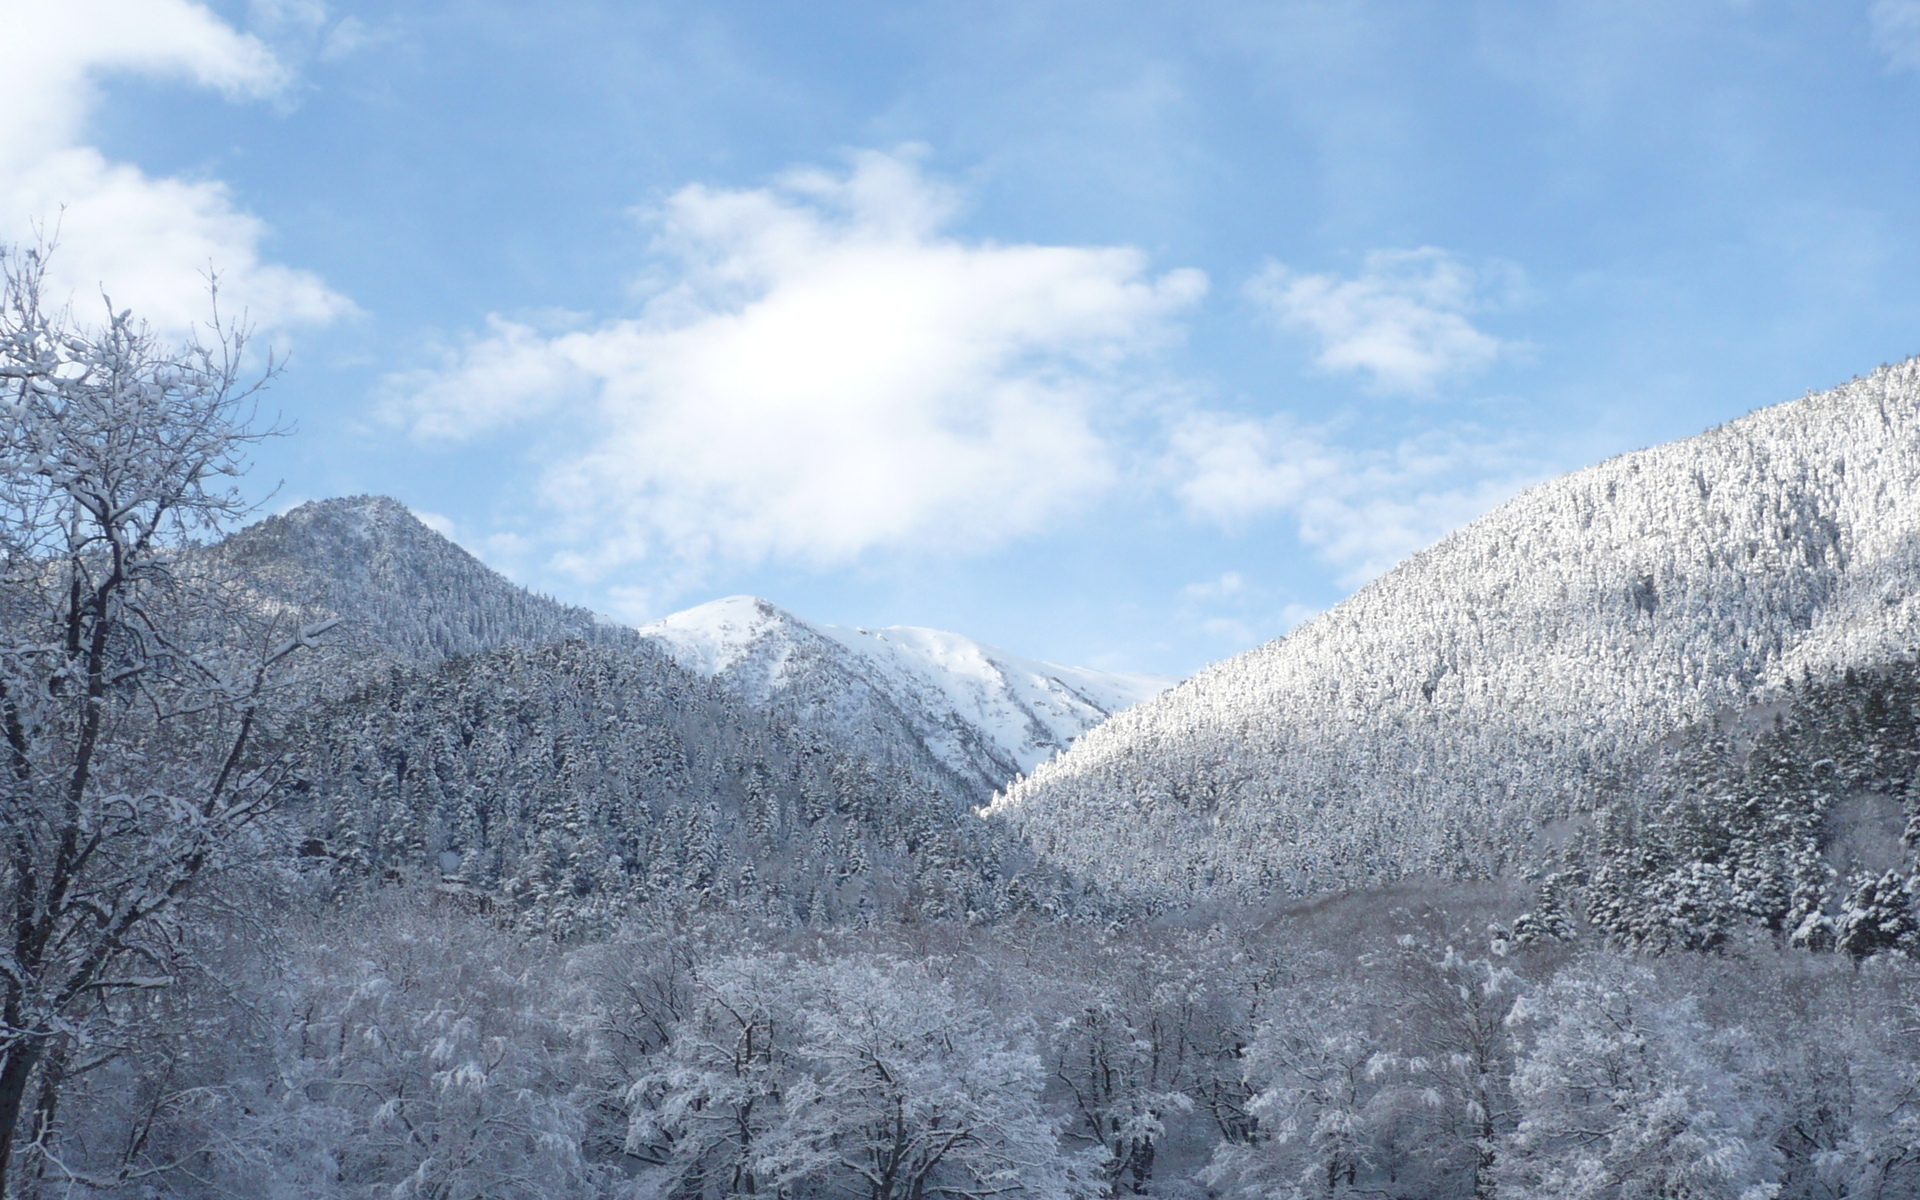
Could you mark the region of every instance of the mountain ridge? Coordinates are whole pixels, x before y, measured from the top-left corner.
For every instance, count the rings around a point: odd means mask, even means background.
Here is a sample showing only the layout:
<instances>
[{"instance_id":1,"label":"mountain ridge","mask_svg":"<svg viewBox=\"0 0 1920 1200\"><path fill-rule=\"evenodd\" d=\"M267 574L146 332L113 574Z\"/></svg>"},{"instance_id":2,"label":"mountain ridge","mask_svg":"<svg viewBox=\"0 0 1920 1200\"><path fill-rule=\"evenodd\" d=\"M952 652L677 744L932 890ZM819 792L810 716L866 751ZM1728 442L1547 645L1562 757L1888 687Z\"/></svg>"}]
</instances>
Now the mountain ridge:
<instances>
[{"instance_id":1,"label":"mountain ridge","mask_svg":"<svg viewBox=\"0 0 1920 1200\"><path fill-rule=\"evenodd\" d=\"M569 936L612 926L634 905L731 906L781 925L866 919L880 913L987 918L1028 907L1072 905L1071 884L1052 869L1030 870L1031 858L1005 829L974 816L981 788L940 761L900 718L890 735L840 741L778 704L754 704L723 684L684 669L657 639L512 584L388 497L359 496L310 503L253 525L198 553L261 610L286 609L299 619L342 618L312 667L321 704L287 731L307 777L302 800L285 814L315 854L356 875L421 874L529 929Z\"/></svg>"},{"instance_id":2,"label":"mountain ridge","mask_svg":"<svg viewBox=\"0 0 1920 1200\"><path fill-rule=\"evenodd\" d=\"M628 652L660 653L745 701L879 759L898 758L901 743L912 742L951 775L956 798L981 806L1008 781L1064 748L1089 727L1174 682L1164 677L1102 672L1027 659L950 632L901 626L875 631L812 623L756 597L729 597L685 610L638 629L521 588L421 521L402 503L389 497L363 495L307 503L239 530L207 552L242 580L256 607L293 609L305 620L342 617L336 637L364 669L370 659L429 664L497 650L575 640Z\"/></svg>"},{"instance_id":3,"label":"mountain ridge","mask_svg":"<svg viewBox=\"0 0 1920 1200\"><path fill-rule=\"evenodd\" d=\"M989 810L1020 827L1044 856L1113 887L1158 899L1307 893L1373 884L1420 873L1473 877L1501 874L1527 861L1540 828L1591 807L1593 781L1627 753L1722 708L1739 708L1791 678L1910 655L1920 628L1920 367L1911 361L1814 396L1763 409L1690 439L1623 455L1536 487L1428 548L1285 638L1225 661L1088 733L1072 750L1005 790Z\"/></svg>"},{"instance_id":4,"label":"mountain ridge","mask_svg":"<svg viewBox=\"0 0 1920 1200\"><path fill-rule=\"evenodd\" d=\"M858 744L875 728L900 725L950 768L975 784L982 802L1015 776L1031 770L1108 716L1163 690L1175 681L1164 677L1096 671L1028 659L948 632L900 625L876 630L811 623L757 597L733 596L713 601L638 628L642 635L660 642L688 671L717 680L753 704L783 708L841 738Z\"/></svg>"},{"instance_id":5,"label":"mountain ridge","mask_svg":"<svg viewBox=\"0 0 1920 1200\"><path fill-rule=\"evenodd\" d=\"M313 616L342 618L339 634L357 651L413 661L439 661L514 645L528 646L569 639L634 649L642 643L632 630L585 609L539 595L511 582L454 542L425 525L402 502L386 496L358 495L306 503L240 529L207 552L243 580L257 606L291 608Z\"/></svg>"}]
</instances>

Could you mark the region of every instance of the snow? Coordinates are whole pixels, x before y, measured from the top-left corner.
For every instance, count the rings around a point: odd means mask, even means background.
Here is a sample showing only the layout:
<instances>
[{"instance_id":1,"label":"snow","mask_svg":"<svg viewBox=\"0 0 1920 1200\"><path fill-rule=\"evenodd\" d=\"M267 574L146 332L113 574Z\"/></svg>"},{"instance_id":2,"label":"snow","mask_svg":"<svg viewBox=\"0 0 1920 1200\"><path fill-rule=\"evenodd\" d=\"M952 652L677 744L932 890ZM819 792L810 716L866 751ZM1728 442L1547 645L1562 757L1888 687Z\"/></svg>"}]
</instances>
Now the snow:
<instances>
[{"instance_id":1,"label":"snow","mask_svg":"<svg viewBox=\"0 0 1920 1200\"><path fill-rule=\"evenodd\" d=\"M660 641L683 668L705 678L712 678L734 666L790 618L767 601L738 594L674 614L639 628L642 634Z\"/></svg>"},{"instance_id":2,"label":"snow","mask_svg":"<svg viewBox=\"0 0 1920 1200\"><path fill-rule=\"evenodd\" d=\"M1005 791L991 811L1014 822L1043 857L1115 889L1175 903L1198 892L1248 896L1371 887L1413 875L1498 876L1533 858L1541 832L1595 809L1613 773L1681 726L1768 702L1787 682L1900 659L1920 648L1920 359L1668 445L1623 456L1534 488L1428 549L1285 638L1227 661L1110 721Z\"/></svg>"},{"instance_id":3,"label":"snow","mask_svg":"<svg viewBox=\"0 0 1920 1200\"><path fill-rule=\"evenodd\" d=\"M257 603L271 610L290 609L308 617L342 617L341 639L354 644L361 655L410 662L430 662L482 653L508 645L532 646L571 638L637 649L643 644L633 632L585 609L564 605L520 588L429 527L402 503L383 496L352 496L308 503L239 531L209 553L244 575Z\"/></svg>"},{"instance_id":4,"label":"snow","mask_svg":"<svg viewBox=\"0 0 1920 1200\"><path fill-rule=\"evenodd\" d=\"M951 632L907 626L866 629L809 623L756 596L731 596L704 604L642 627L639 632L658 641L686 669L707 678L724 677L751 700L763 703L794 684L796 672L826 669L859 676L897 709L919 719L921 737L936 758L962 774L995 773L1030 772L1111 714L1155 696L1177 681L1158 675L1105 672L1025 658ZM979 751L983 743L992 767L982 762Z\"/></svg>"},{"instance_id":5,"label":"snow","mask_svg":"<svg viewBox=\"0 0 1920 1200\"><path fill-rule=\"evenodd\" d=\"M320 614L351 614L346 635L378 657L426 662L572 638L623 648L663 649L683 668L758 706L783 705L791 718L878 760L890 760L901 743L919 747L960 778L973 802L983 803L1016 775L1030 772L1108 716L1160 693L1176 681L1160 676L1103 672L1027 659L950 632L907 627L866 630L810 623L760 598L735 595L680 612L635 631L596 614L530 594L497 575L388 497L359 496L311 503L238 533L218 552L245 570L264 604L291 605Z\"/></svg>"},{"instance_id":6,"label":"snow","mask_svg":"<svg viewBox=\"0 0 1920 1200\"><path fill-rule=\"evenodd\" d=\"M1007 753L1025 774L1111 714L1155 696L1177 681L1156 675L1107 673L1024 658L950 632L905 626L871 630L822 625L821 631L895 679L899 694L910 696L923 711L953 714Z\"/></svg>"}]
</instances>

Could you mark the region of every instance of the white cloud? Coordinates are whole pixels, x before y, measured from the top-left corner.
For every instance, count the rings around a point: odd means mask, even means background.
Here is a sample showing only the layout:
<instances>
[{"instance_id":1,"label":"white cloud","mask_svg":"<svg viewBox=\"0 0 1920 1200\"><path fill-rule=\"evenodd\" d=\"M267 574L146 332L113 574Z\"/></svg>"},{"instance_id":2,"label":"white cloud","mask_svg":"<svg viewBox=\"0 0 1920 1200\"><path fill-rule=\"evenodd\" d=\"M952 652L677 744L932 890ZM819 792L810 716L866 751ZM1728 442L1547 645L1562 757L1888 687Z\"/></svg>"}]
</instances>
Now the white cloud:
<instances>
[{"instance_id":1,"label":"white cloud","mask_svg":"<svg viewBox=\"0 0 1920 1200\"><path fill-rule=\"evenodd\" d=\"M202 5L183 0L0 0L0 28L7 30L8 68L0 76L0 241L31 242L38 222L60 242L50 273L54 288L75 298L85 316L99 288L163 329L180 331L206 316L205 273L211 266L221 274L224 307L246 308L258 326L327 320L351 311L352 305L312 274L264 260L261 247L269 232L263 222L237 207L229 190L217 181L150 177L134 165L112 162L86 141L87 120L100 101L98 79L113 72L183 80L239 100L277 96L289 82L282 66L259 40L236 31Z\"/></svg>"},{"instance_id":2,"label":"white cloud","mask_svg":"<svg viewBox=\"0 0 1920 1200\"><path fill-rule=\"evenodd\" d=\"M1478 516L1550 472L1506 443L1470 441L1456 436L1432 435L1408 440L1388 449L1362 450L1338 446L1322 434L1281 417L1264 420L1202 413L1191 415L1172 430L1170 463L1176 495L1192 516L1231 527L1278 511L1295 519L1301 541L1342 572L1341 582L1352 586L1380 574L1410 554Z\"/></svg>"},{"instance_id":3,"label":"white cloud","mask_svg":"<svg viewBox=\"0 0 1920 1200\"><path fill-rule=\"evenodd\" d=\"M1886 56L1891 66L1898 68L1920 68L1920 0L1875 0L1869 11L1872 41L1875 47Z\"/></svg>"},{"instance_id":4,"label":"white cloud","mask_svg":"<svg viewBox=\"0 0 1920 1200\"><path fill-rule=\"evenodd\" d=\"M760 190L682 189L653 214L662 277L638 316L553 335L501 320L434 371L393 378L389 414L425 437L459 437L540 415L582 443L550 465L543 494L564 516L574 544L555 564L587 577L662 549L683 560L784 558L814 563L847 562L873 549L980 547L1032 531L1108 486L1117 468L1107 423L1129 398L1121 368L1173 334L1171 318L1204 292L1205 278L1191 270L1152 276L1134 248L975 244L942 232L957 207L954 195L924 177L909 156L863 153L846 174L799 170Z\"/></svg>"},{"instance_id":5,"label":"white cloud","mask_svg":"<svg viewBox=\"0 0 1920 1200\"><path fill-rule=\"evenodd\" d=\"M1319 342L1316 365L1333 372L1356 371L1366 374L1379 391L1429 394L1441 380L1485 368L1511 347L1475 326L1467 316L1490 300L1486 280L1444 250L1428 247L1408 251L1382 250L1370 252L1358 277L1301 273L1271 262L1247 286L1247 293L1285 330L1308 333ZM1517 285L1516 272L1506 269L1493 282L1509 291Z\"/></svg>"},{"instance_id":6,"label":"white cloud","mask_svg":"<svg viewBox=\"0 0 1920 1200\"><path fill-rule=\"evenodd\" d=\"M1254 516L1275 510L1296 508L1317 493L1339 485L1345 459L1317 438L1281 418L1264 421L1198 412L1174 427L1171 437L1173 456L1180 479L1175 492L1193 516L1235 526Z\"/></svg>"},{"instance_id":7,"label":"white cloud","mask_svg":"<svg viewBox=\"0 0 1920 1200\"><path fill-rule=\"evenodd\" d=\"M451 518L439 513L417 509L411 509L412 515L424 525L450 541L457 541L455 524Z\"/></svg>"},{"instance_id":8,"label":"white cloud","mask_svg":"<svg viewBox=\"0 0 1920 1200\"><path fill-rule=\"evenodd\" d=\"M457 440L570 403L579 404L591 398L599 380L573 357L578 341L559 342L532 326L495 316L488 317L488 332L442 354L442 367L392 374L383 381L386 391L395 398L387 414L410 425L417 436Z\"/></svg>"}]
</instances>

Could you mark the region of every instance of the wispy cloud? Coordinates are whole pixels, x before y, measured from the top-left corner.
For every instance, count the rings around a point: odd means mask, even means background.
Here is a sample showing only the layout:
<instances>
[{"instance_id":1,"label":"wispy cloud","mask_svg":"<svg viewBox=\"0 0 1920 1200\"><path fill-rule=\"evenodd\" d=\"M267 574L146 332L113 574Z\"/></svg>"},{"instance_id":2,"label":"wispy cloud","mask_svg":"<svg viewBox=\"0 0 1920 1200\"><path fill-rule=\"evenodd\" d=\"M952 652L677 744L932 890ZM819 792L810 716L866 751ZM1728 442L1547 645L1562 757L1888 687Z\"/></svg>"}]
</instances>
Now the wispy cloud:
<instances>
[{"instance_id":1,"label":"wispy cloud","mask_svg":"<svg viewBox=\"0 0 1920 1200\"><path fill-rule=\"evenodd\" d=\"M1875 0L1868 12L1873 46L1884 55L1891 66L1904 69L1920 68L1920 0Z\"/></svg>"},{"instance_id":2,"label":"wispy cloud","mask_svg":"<svg viewBox=\"0 0 1920 1200\"><path fill-rule=\"evenodd\" d=\"M1285 634L1318 613L1318 609L1291 599L1288 592L1247 578L1240 571L1227 571L1215 578L1190 583L1181 588L1175 602L1175 620L1199 632L1226 653L1235 652Z\"/></svg>"},{"instance_id":3,"label":"wispy cloud","mask_svg":"<svg viewBox=\"0 0 1920 1200\"><path fill-rule=\"evenodd\" d=\"M638 316L548 335L501 319L433 370L391 378L389 415L425 438L461 437L541 416L573 442L547 469L542 491L570 534L556 565L588 578L660 552L682 561L779 558L819 564L846 562L874 549L982 547L1038 529L1111 484L1117 451L1103 424L1129 393L1122 368L1174 335L1173 317L1203 294L1206 280L1194 270L1152 275L1134 248L1018 245L965 241L946 232L958 198L922 174L911 154L862 153L847 172L797 171L762 189L683 188L656 213L659 286Z\"/></svg>"},{"instance_id":4,"label":"wispy cloud","mask_svg":"<svg viewBox=\"0 0 1920 1200\"><path fill-rule=\"evenodd\" d=\"M1476 271L1445 250L1427 247L1413 250L1378 250L1367 255L1362 271L1354 277L1296 272L1280 263L1269 263L1247 286L1247 294L1285 331L1307 334L1319 343L1315 363L1328 372L1361 372L1381 392L1428 394L1444 379L1466 375L1489 365L1513 347L1472 324L1470 314L1515 291L1519 282L1515 270Z\"/></svg>"},{"instance_id":5,"label":"wispy cloud","mask_svg":"<svg viewBox=\"0 0 1920 1200\"><path fill-rule=\"evenodd\" d=\"M101 101L98 80L113 73L183 79L239 100L279 97L288 85L288 73L264 44L228 25L203 5L183 0L0 0L0 22L8 41L8 69L0 75L0 241L31 241L37 224L61 243L51 271L53 285L85 303L104 286L119 307L130 307L160 327L178 331L206 315L205 273L210 266L221 272L224 304L246 310L257 325L326 321L353 310L351 303L308 272L268 261L263 254L266 224L241 208L220 181L151 177L134 165L111 161L85 139L86 121Z\"/></svg>"},{"instance_id":6,"label":"wispy cloud","mask_svg":"<svg viewBox=\"0 0 1920 1200\"><path fill-rule=\"evenodd\" d=\"M1176 494L1192 516L1231 527L1258 518L1284 514L1295 522L1300 540L1342 573L1342 584L1362 583L1550 473L1546 466L1513 443L1444 433L1409 439L1383 450L1343 447L1326 433L1282 417L1259 419L1202 413L1190 416L1172 431L1169 460Z\"/></svg>"}]
</instances>

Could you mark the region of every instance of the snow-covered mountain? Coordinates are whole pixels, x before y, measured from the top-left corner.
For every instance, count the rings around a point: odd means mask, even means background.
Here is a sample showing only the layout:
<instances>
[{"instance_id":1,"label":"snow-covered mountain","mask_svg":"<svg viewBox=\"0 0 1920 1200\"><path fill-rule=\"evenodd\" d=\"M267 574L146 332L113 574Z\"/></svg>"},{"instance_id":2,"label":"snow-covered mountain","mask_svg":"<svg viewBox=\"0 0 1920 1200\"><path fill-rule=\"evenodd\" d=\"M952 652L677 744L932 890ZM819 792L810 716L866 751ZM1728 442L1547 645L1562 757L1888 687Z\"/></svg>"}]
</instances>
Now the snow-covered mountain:
<instances>
[{"instance_id":1,"label":"snow-covered mountain","mask_svg":"<svg viewBox=\"0 0 1920 1200\"><path fill-rule=\"evenodd\" d=\"M364 669L372 659L427 664L503 649L577 640L621 650L663 651L683 668L745 701L853 753L895 763L923 755L949 779L942 790L969 804L984 803L1014 776L1031 770L1110 714L1156 694L1175 682L1165 677L1101 672L1025 659L948 632L902 627L871 631L813 624L751 597L731 597L682 612L639 631L518 587L418 520L404 504L385 496L360 496L311 502L237 532L211 551L222 568L236 573L261 606L295 609L307 620L339 615L354 665Z\"/></svg>"},{"instance_id":2,"label":"snow-covered mountain","mask_svg":"<svg viewBox=\"0 0 1920 1200\"><path fill-rule=\"evenodd\" d=\"M315 501L247 528L199 554L203 569L225 573L259 609L342 621L314 663L327 699L320 711L290 731L308 778L307 798L289 817L303 825L314 852L366 872L445 872L464 890L538 928L572 933L612 919L634 902L743 905L778 923L848 919L880 912L988 916L1029 906L1071 907L1072 887L1054 871L1034 871L1017 839L971 812L1006 775L983 783L936 756L920 734L937 720L914 710L869 723L859 737L837 738L810 716L683 668L662 641L515 586L384 496ZM834 689L840 676L819 672L780 697Z\"/></svg>"},{"instance_id":3,"label":"snow-covered mountain","mask_svg":"<svg viewBox=\"0 0 1920 1200\"><path fill-rule=\"evenodd\" d=\"M648 643L629 649L570 642L511 647L429 665L389 663L292 731L309 785L305 800L288 813L321 856L335 859L363 878L392 871L429 875L532 928L569 937L617 924L634 904L656 903L677 909L734 906L781 925L873 918L995 916L1040 905L1057 911L1074 904L1074 888L1055 871L1039 869L1006 827L977 819L950 774L910 740L858 749L836 745L685 671Z\"/></svg>"},{"instance_id":4,"label":"snow-covered mountain","mask_svg":"<svg viewBox=\"0 0 1920 1200\"><path fill-rule=\"evenodd\" d=\"M1793 680L1909 657L1920 642L1920 364L1908 361L1828 392L1760 411L1694 438L1621 457L1532 489L1412 559L1286 638L1231 659L1098 727L1006 792L992 807L1059 864L1147 898L1319 892L1427 873L1473 876L1509 871L1579 824L1617 774L1676 727L1751 707Z\"/></svg>"},{"instance_id":5,"label":"snow-covered mountain","mask_svg":"<svg viewBox=\"0 0 1920 1200\"><path fill-rule=\"evenodd\" d=\"M1065 749L1080 735L1112 714L1160 693L1176 681L1162 676L1102 672L1026 659L949 632L901 626L870 630L809 623L761 599L736 595L711 602L642 627L639 632L663 645L685 669L719 682L753 704L786 712L854 747L908 736L924 744L934 757L979 789L981 799Z\"/></svg>"},{"instance_id":6,"label":"snow-covered mountain","mask_svg":"<svg viewBox=\"0 0 1920 1200\"><path fill-rule=\"evenodd\" d=\"M406 661L435 662L513 645L530 646L570 639L632 648L639 641L633 632L586 609L570 606L521 588L421 522L403 503L387 497L365 495L311 502L239 530L211 550L218 566L235 573L263 607L284 607L302 612L309 619L338 616L343 622L333 641L348 640L362 661L369 655Z\"/></svg>"}]
</instances>

